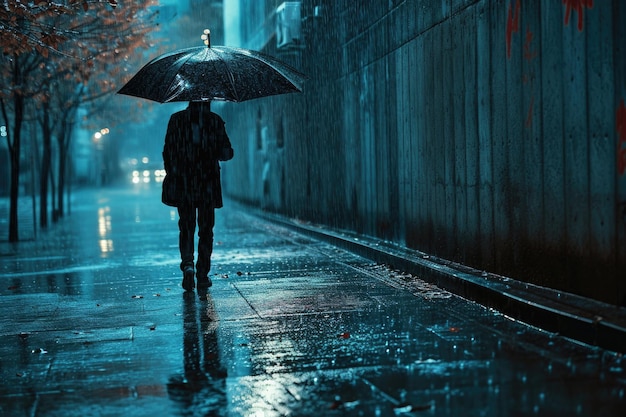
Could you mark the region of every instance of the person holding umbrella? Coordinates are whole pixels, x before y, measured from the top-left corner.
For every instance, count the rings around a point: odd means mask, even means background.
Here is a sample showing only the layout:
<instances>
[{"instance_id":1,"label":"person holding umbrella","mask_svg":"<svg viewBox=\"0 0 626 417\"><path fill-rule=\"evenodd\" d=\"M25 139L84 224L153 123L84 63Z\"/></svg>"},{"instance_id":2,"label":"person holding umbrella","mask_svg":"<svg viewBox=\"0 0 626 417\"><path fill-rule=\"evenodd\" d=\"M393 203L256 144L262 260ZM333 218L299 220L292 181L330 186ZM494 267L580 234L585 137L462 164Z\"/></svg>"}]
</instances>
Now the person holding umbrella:
<instances>
[{"instance_id":1,"label":"person holding umbrella","mask_svg":"<svg viewBox=\"0 0 626 417\"><path fill-rule=\"evenodd\" d=\"M210 101L203 102L190 102L187 108L172 115L168 124L163 151L163 158L166 175L163 183L162 202L167 205L177 207L179 215L179 245L181 261L180 267L183 273L182 287L187 291L191 291L195 288L194 275L196 275L198 288L208 288L213 284L208 275L210 269L213 244L213 230L215 222L215 209L223 207L219 161L227 161L233 158L234 152L221 117L210 110ZM194 267L194 246L196 223L198 227L198 256Z\"/></svg>"},{"instance_id":2,"label":"person holding umbrella","mask_svg":"<svg viewBox=\"0 0 626 417\"><path fill-rule=\"evenodd\" d=\"M214 209L222 207L219 162L233 158L233 151L221 118L210 110L210 100L240 102L280 94L302 92L306 76L289 65L270 56L253 50L223 46L211 46L210 32L207 28L202 36L205 46L180 49L163 54L144 65L117 93L151 100L161 103L190 102L188 109L172 115L168 127L163 154L167 174L163 184L162 201L166 204L178 207L179 215L181 266L183 273L183 287L190 292L194 287L193 245L196 220L199 230L197 269L198 287L208 287L212 284L208 276L212 246L214 218Z\"/></svg>"}]
</instances>

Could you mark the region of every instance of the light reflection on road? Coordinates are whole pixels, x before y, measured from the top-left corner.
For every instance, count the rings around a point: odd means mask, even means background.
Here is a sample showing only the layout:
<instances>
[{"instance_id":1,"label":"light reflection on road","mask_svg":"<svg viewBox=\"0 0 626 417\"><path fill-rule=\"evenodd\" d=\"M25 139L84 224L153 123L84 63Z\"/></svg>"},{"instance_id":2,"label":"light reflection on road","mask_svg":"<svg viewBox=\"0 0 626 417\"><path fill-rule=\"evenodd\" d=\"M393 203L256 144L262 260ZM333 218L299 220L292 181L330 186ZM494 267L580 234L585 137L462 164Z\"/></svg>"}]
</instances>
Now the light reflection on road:
<instances>
[{"instance_id":1,"label":"light reflection on road","mask_svg":"<svg viewBox=\"0 0 626 417\"><path fill-rule=\"evenodd\" d=\"M105 206L98 209L98 225L99 245L102 257L107 257L109 253L114 252L114 247L113 240L109 238L112 229L111 224L111 216L110 211L111 211L109 206Z\"/></svg>"}]
</instances>

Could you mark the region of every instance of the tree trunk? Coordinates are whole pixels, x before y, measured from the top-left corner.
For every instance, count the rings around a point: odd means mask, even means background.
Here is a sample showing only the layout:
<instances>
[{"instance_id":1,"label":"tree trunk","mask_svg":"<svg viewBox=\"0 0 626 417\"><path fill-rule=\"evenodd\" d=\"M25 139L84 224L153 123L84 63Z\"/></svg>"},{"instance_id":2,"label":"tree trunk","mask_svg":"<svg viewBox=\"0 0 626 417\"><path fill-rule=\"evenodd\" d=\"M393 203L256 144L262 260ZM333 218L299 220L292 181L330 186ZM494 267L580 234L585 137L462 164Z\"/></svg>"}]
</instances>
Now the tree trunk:
<instances>
[{"instance_id":1,"label":"tree trunk","mask_svg":"<svg viewBox=\"0 0 626 417\"><path fill-rule=\"evenodd\" d=\"M59 153L64 155L59 155L58 177L57 192L58 214L59 219L64 216L64 198L66 175L66 163L67 159L66 157L67 151L64 149L60 149Z\"/></svg>"},{"instance_id":2,"label":"tree trunk","mask_svg":"<svg viewBox=\"0 0 626 417\"><path fill-rule=\"evenodd\" d=\"M10 152L11 173L10 184L10 203L9 226L9 237L8 235L9 242L16 242L19 240L18 217L17 209L18 209L19 182L20 168L20 144L18 139L20 134L17 124L14 129L14 142Z\"/></svg>"},{"instance_id":3,"label":"tree trunk","mask_svg":"<svg viewBox=\"0 0 626 417\"><path fill-rule=\"evenodd\" d=\"M50 123L49 104L45 102L43 104L43 120L42 124L43 132L43 149L40 174L40 227L43 229L48 227L48 192L51 164L51 132Z\"/></svg>"},{"instance_id":4,"label":"tree trunk","mask_svg":"<svg viewBox=\"0 0 626 417\"><path fill-rule=\"evenodd\" d=\"M24 97L20 94L16 92L14 95L14 117L13 140L12 146L10 146L10 160L11 168L10 191L9 235L9 242L17 242L19 239L18 216L19 179L20 175L21 138L21 132L23 119L24 103ZM14 80L19 81L19 74L17 70L14 71Z\"/></svg>"},{"instance_id":5,"label":"tree trunk","mask_svg":"<svg viewBox=\"0 0 626 417\"><path fill-rule=\"evenodd\" d=\"M61 126L59 134L57 138L58 144L58 186L57 190L58 212L58 217L63 217L65 213L64 201L63 197L66 189L66 182L69 176L68 163L71 167L71 161L69 157L71 139L73 131L74 119L77 113L78 105L74 105L65 112L64 113L61 122ZM67 193L68 212L69 214L69 186L68 184ZM80 93L81 95L84 87L81 87Z\"/></svg>"},{"instance_id":6,"label":"tree trunk","mask_svg":"<svg viewBox=\"0 0 626 417\"><path fill-rule=\"evenodd\" d=\"M57 138L58 148L58 176L57 191L58 213L58 217L60 218L64 216L64 197L67 168L67 160L69 145L69 139L70 133L67 127L68 123L66 119L61 122L61 129Z\"/></svg>"}]
</instances>

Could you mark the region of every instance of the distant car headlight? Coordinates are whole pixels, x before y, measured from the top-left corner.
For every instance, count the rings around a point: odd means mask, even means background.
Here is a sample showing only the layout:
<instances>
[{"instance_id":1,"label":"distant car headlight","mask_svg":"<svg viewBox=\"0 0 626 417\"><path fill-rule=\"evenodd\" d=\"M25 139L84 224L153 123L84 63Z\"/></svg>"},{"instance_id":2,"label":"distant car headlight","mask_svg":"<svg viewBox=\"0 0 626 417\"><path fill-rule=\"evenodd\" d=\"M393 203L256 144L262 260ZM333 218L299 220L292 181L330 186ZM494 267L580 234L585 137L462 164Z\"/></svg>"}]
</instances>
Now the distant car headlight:
<instances>
[{"instance_id":1,"label":"distant car headlight","mask_svg":"<svg viewBox=\"0 0 626 417\"><path fill-rule=\"evenodd\" d=\"M137 184L140 182L139 171L137 170L133 170L132 173L132 178L131 180L133 184Z\"/></svg>"},{"instance_id":2,"label":"distant car headlight","mask_svg":"<svg viewBox=\"0 0 626 417\"><path fill-rule=\"evenodd\" d=\"M155 181L159 183L163 182L164 179L166 174L165 170L161 169L154 171Z\"/></svg>"}]
</instances>

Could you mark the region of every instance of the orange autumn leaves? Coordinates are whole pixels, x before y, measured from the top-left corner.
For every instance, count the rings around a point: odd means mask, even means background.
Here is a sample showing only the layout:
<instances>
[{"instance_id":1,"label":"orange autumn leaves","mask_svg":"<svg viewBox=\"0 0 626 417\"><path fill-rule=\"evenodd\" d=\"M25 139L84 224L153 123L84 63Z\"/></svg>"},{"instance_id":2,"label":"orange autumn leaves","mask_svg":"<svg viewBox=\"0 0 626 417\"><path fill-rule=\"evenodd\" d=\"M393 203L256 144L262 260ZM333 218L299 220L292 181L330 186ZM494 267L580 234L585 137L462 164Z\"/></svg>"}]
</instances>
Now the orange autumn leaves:
<instances>
[{"instance_id":1,"label":"orange autumn leaves","mask_svg":"<svg viewBox=\"0 0 626 417\"><path fill-rule=\"evenodd\" d=\"M36 52L47 58L52 51L59 51L62 44L80 34L75 24L78 20L83 20L87 12L94 13L103 8L116 9L118 4L117 0L71 0L64 3L52 1L46 1L28 2L24 0L7 0L0 9L0 47L4 54L17 55L30 52ZM128 9L132 9L136 5L131 5Z\"/></svg>"}]
</instances>

